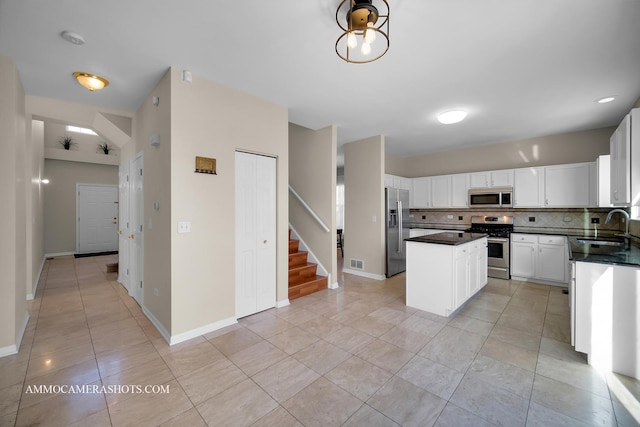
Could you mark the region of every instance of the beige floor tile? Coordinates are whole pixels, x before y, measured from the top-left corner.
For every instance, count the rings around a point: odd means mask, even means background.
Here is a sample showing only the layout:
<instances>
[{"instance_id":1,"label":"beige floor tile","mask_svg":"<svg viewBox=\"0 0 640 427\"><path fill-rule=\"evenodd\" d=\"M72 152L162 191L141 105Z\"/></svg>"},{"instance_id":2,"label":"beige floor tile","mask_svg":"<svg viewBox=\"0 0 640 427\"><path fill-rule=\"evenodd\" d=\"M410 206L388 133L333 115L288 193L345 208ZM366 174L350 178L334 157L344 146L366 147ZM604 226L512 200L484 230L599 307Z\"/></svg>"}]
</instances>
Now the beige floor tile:
<instances>
[{"instance_id":1,"label":"beige floor tile","mask_svg":"<svg viewBox=\"0 0 640 427\"><path fill-rule=\"evenodd\" d=\"M78 346L65 349L42 356L31 358L27 372L27 379L29 379L43 375L52 373L64 368L89 360L94 360L95 358L93 347L89 341Z\"/></svg>"},{"instance_id":2,"label":"beige floor tile","mask_svg":"<svg viewBox=\"0 0 640 427\"><path fill-rule=\"evenodd\" d=\"M508 363L493 359L489 357L478 355L466 373L465 377L483 381L496 387L504 389L528 400L530 397L533 384L534 372L520 368Z\"/></svg>"},{"instance_id":3,"label":"beige floor tile","mask_svg":"<svg viewBox=\"0 0 640 427\"><path fill-rule=\"evenodd\" d=\"M497 322L500 317L501 312L487 309L487 308L480 306L476 306L473 301L469 301L460 311L458 314L477 319L493 323Z\"/></svg>"},{"instance_id":4,"label":"beige floor tile","mask_svg":"<svg viewBox=\"0 0 640 427\"><path fill-rule=\"evenodd\" d=\"M366 403L372 407L385 415L402 426L429 426L433 424L445 406L447 402L433 394L410 383L398 377L394 377Z\"/></svg>"},{"instance_id":5,"label":"beige floor tile","mask_svg":"<svg viewBox=\"0 0 640 427\"><path fill-rule=\"evenodd\" d=\"M111 427L111 420L107 409L98 412L90 415L80 420L69 425L69 427Z\"/></svg>"},{"instance_id":6,"label":"beige floor tile","mask_svg":"<svg viewBox=\"0 0 640 427\"><path fill-rule=\"evenodd\" d=\"M46 399L41 400L36 404L26 407L20 407L16 421L16 426L30 426L34 425L53 426L66 426L82 420L92 415L100 412L106 410L106 405L103 393L79 393L77 394L59 394ZM100 381L92 384L100 387Z\"/></svg>"},{"instance_id":7,"label":"beige floor tile","mask_svg":"<svg viewBox=\"0 0 640 427\"><path fill-rule=\"evenodd\" d=\"M368 316L361 318L357 319L349 323L348 325L354 328L370 335L374 337L379 337L387 332L394 327L394 324Z\"/></svg>"},{"instance_id":8,"label":"beige floor tile","mask_svg":"<svg viewBox=\"0 0 640 427\"><path fill-rule=\"evenodd\" d=\"M159 425L162 427L207 427L206 423L202 418L196 408L192 408L188 410L165 422Z\"/></svg>"},{"instance_id":9,"label":"beige floor tile","mask_svg":"<svg viewBox=\"0 0 640 427\"><path fill-rule=\"evenodd\" d=\"M384 306L368 314L368 316L395 325L399 324L411 316L411 314L385 306Z\"/></svg>"},{"instance_id":10,"label":"beige floor tile","mask_svg":"<svg viewBox=\"0 0 640 427\"><path fill-rule=\"evenodd\" d=\"M485 342L482 348L478 354L484 356L489 357L495 360L505 362L517 367L531 371L535 371L538 356L538 352L521 347L516 346L496 339L490 336Z\"/></svg>"},{"instance_id":11,"label":"beige floor tile","mask_svg":"<svg viewBox=\"0 0 640 427\"><path fill-rule=\"evenodd\" d=\"M248 379L236 385L198 405L197 409L207 424L211 426L217 425L222 426L235 426L240 427L249 426L279 406L275 400L274 400L251 380Z\"/></svg>"},{"instance_id":12,"label":"beige floor tile","mask_svg":"<svg viewBox=\"0 0 640 427\"><path fill-rule=\"evenodd\" d=\"M158 357L147 362L141 365L136 365L128 369L119 371L109 376L102 376L102 381L105 386L110 386L115 389L119 387L128 385L153 386L165 384L174 379L174 376L162 359ZM110 405L114 404L121 400L134 396L135 390L128 392L121 388L122 392L114 393L110 393L106 395L107 403Z\"/></svg>"},{"instance_id":13,"label":"beige floor tile","mask_svg":"<svg viewBox=\"0 0 640 427\"><path fill-rule=\"evenodd\" d=\"M79 330L73 331L66 334L62 334L43 338L36 336L31 349L31 357L37 357L71 348L88 344L92 345L91 338L88 327L84 327Z\"/></svg>"},{"instance_id":14,"label":"beige floor tile","mask_svg":"<svg viewBox=\"0 0 640 427\"><path fill-rule=\"evenodd\" d=\"M484 321L461 315L458 315L453 318L450 321L447 325L453 327L464 330L476 333L481 335L488 336L495 325L494 323Z\"/></svg>"},{"instance_id":15,"label":"beige floor tile","mask_svg":"<svg viewBox=\"0 0 640 427\"><path fill-rule=\"evenodd\" d=\"M354 353L376 339L370 335L355 329L349 326L344 326L344 327L330 334L326 339L327 341L348 352Z\"/></svg>"},{"instance_id":16,"label":"beige floor tile","mask_svg":"<svg viewBox=\"0 0 640 427\"><path fill-rule=\"evenodd\" d=\"M559 341L549 338L543 336L540 345L540 353L557 359L569 361L586 364L587 362L586 355L582 353L576 352L574 348L568 343Z\"/></svg>"},{"instance_id":17,"label":"beige floor tile","mask_svg":"<svg viewBox=\"0 0 640 427\"><path fill-rule=\"evenodd\" d=\"M209 339L211 343L227 357L247 348L262 341L264 339L254 332L244 327L242 328L235 328L229 332L211 339Z\"/></svg>"},{"instance_id":18,"label":"beige floor tile","mask_svg":"<svg viewBox=\"0 0 640 427\"><path fill-rule=\"evenodd\" d=\"M343 427L358 427L362 426L373 427L399 427L400 425L371 407L365 404L343 424Z\"/></svg>"},{"instance_id":19,"label":"beige floor tile","mask_svg":"<svg viewBox=\"0 0 640 427\"><path fill-rule=\"evenodd\" d=\"M547 426L570 427L586 427L590 425L570 417L557 412L534 402L531 402L529 408L527 418L527 426L535 427L536 426Z\"/></svg>"},{"instance_id":20,"label":"beige floor tile","mask_svg":"<svg viewBox=\"0 0 640 427\"><path fill-rule=\"evenodd\" d=\"M569 316L553 314L547 313L542 334L545 337L568 343L570 343L571 339L570 319Z\"/></svg>"},{"instance_id":21,"label":"beige floor tile","mask_svg":"<svg viewBox=\"0 0 640 427\"><path fill-rule=\"evenodd\" d=\"M529 401L504 389L495 387L481 380L470 378L465 376L451 398L450 402L479 417L498 425L505 426L521 426L525 424Z\"/></svg>"},{"instance_id":22,"label":"beige floor tile","mask_svg":"<svg viewBox=\"0 0 640 427\"><path fill-rule=\"evenodd\" d=\"M496 425L489 422L449 402L438 418L433 427L491 427Z\"/></svg>"},{"instance_id":23,"label":"beige floor tile","mask_svg":"<svg viewBox=\"0 0 640 427\"><path fill-rule=\"evenodd\" d=\"M419 353L419 355L426 358L462 372L466 371L481 348L485 340L484 336L452 327L446 326L443 330L426 345Z\"/></svg>"},{"instance_id":24,"label":"beige floor tile","mask_svg":"<svg viewBox=\"0 0 640 427\"><path fill-rule=\"evenodd\" d=\"M599 396L592 393L540 375L536 375L534 381L531 403L536 403L552 410L558 413L574 418L591 425L615 425L615 417L611 400Z\"/></svg>"},{"instance_id":25,"label":"beige floor tile","mask_svg":"<svg viewBox=\"0 0 640 427\"><path fill-rule=\"evenodd\" d=\"M445 400L449 399L462 379L464 374L448 367L416 355L397 374L397 376Z\"/></svg>"},{"instance_id":26,"label":"beige floor tile","mask_svg":"<svg viewBox=\"0 0 640 427\"><path fill-rule=\"evenodd\" d=\"M496 325L488 337L493 338L503 342L507 343L537 352L538 352L540 346L541 334L529 333L501 325Z\"/></svg>"},{"instance_id":27,"label":"beige floor tile","mask_svg":"<svg viewBox=\"0 0 640 427\"><path fill-rule=\"evenodd\" d=\"M299 325L304 323L318 316L318 314L311 311L303 308L299 309L293 309L285 311L280 311L281 309L275 312L277 316L295 325Z\"/></svg>"},{"instance_id":28,"label":"beige floor tile","mask_svg":"<svg viewBox=\"0 0 640 427\"><path fill-rule=\"evenodd\" d=\"M582 389L606 398L610 398L609 390L604 375L591 366L583 363L561 360L543 354L539 354L536 370L536 374Z\"/></svg>"},{"instance_id":29,"label":"beige floor tile","mask_svg":"<svg viewBox=\"0 0 640 427\"><path fill-rule=\"evenodd\" d=\"M321 375L323 375L331 370L344 361L351 357L351 354L328 342L320 339L319 341L294 354L293 357L297 360Z\"/></svg>"},{"instance_id":30,"label":"beige floor tile","mask_svg":"<svg viewBox=\"0 0 640 427\"><path fill-rule=\"evenodd\" d=\"M363 401L367 400L391 378L392 374L358 357L354 356L342 363L325 375L327 379L358 398Z\"/></svg>"},{"instance_id":31,"label":"beige floor tile","mask_svg":"<svg viewBox=\"0 0 640 427\"><path fill-rule=\"evenodd\" d=\"M399 328L410 330L424 335L428 337L434 337L444 328L446 323L434 318L428 318L424 317L425 312L418 312L408 318L398 325Z\"/></svg>"},{"instance_id":32,"label":"beige floor tile","mask_svg":"<svg viewBox=\"0 0 640 427\"><path fill-rule=\"evenodd\" d=\"M431 337L412 331L412 330L400 327L395 327L380 337L380 339L403 349L411 353L417 353L428 343Z\"/></svg>"},{"instance_id":33,"label":"beige floor tile","mask_svg":"<svg viewBox=\"0 0 640 427\"><path fill-rule=\"evenodd\" d=\"M406 351L394 345L381 340L376 340L362 349L357 354L357 356L393 374L402 368L415 354Z\"/></svg>"},{"instance_id":34,"label":"beige floor tile","mask_svg":"<svg viewBox=\"0 0 640 427\"><path fill-rule=\"evenodd\" d=\"M253 381L259 385L264 390L274 399L281 404L316 380L320 375L291 357L288 357L278 362L261 371L252 377Z\"/></svg>"},{"instance_id":35,"label":"beige floor tile","mask_svg":"<svg viewBox=\"0 0 640 427\"><path fill-rule=\"evenodd\" d=\"M325 339L343 327L344 326L340 323L323 316L319 316L302 324L298 326L304 330L320 338Z\"/></svg>"},{"instance_id":36,"label":"beige floor tile","mask_svg":"<svg viewBox=\"0 0 640 427\"><path fill-rule=\"evenodd\" d=\"M260 419L251 426L253 427L303 427L294 417L281 406L280 406L275 409Z\"/></svg>"},{"instance_id":37,"label":"beige floor tile","mask_svg":"<svg viewBox=\"0 0 640 427\"><path fill-rule=\"evenodd\" d=\"M150 341L149 340L140 327L136 324L125 330L115 331L108 335L102 335L94 336L92 330L92 340L95 352L100 353L110 350L120 349L124 347Z\"/></svg>"},{"instance_id":38,"label":"beige floor tile","mask_svg":"<svg viewBox=\"0 0 640 427\"><path fill-rule=\"evenodd\" d=\"M279 317L275 316L269 316L269 317L257 322L251 323L246 324L246 328L254 332L262 337L266 339L285 331L293 327L293 324Z\"/></svg>"},{"instance_id":39,"label":"beige floor tile","mask_svg":"<svg viewBox=\"0 0 640 427\"><path fill-rule=\"evenodd\" d=\"M109 406L109 411L113 426L124 426L157 425L169 420L183 413L194 406L192 404L176 380L174 380L165 384L169 391L168 393L146 393L136 394L129 398L120 400L114 404Z\"/></svg>"},{"instance_id":40,"label":"beige floor tile","mask_svg":"<svg viewBox=\"0 0 640 427\"><path fill-rule=\"evenodd\" d=\"M303 330L297 327L293 327L269 338L268 341L289 355L293 354L309 346L319 340L318 337Z\"/></svg>"},{"instance_id":41,"label":"beige floor tile","mask_svg":"<svg viewBox=\"0 0 640 427\"><path fill-rule=\"evenodd\" d=\"M239 369L226 358L200 368L178 378L178 380L185 392L192 402L196 405L214 396L249 378Z\"/></svg>"},{"instance_id":42,"label":"beige floor tile","mask_svg":"<svg viewBox=\"0 0 640 427\"><path fill-rule=\"evenodd\" d=\"M164 355L163 359L176 377L180 377L196 370L200 368L218 361L224 359L224 355L219 351L209 342L206 341L199 344L187 347L180 351Z\"/></svg>"},{"instance_id":43,"label":"beige floor tile","mask_svg":"<svg viewBox=\"0 0 640 427\"><path fill-rule=\"evenodd\" d=\"M362 406L362 402L358 399L326 379L321 377L283 404L284 408L306 427L323 427L340 426Z\"/></svg>"},{"instance_id":44,"label":"beige floor tile","mask_svg":"<svg viewBox=\"0 0 640 427\"><path fill-rule=\"evenodd\" d=\"M21 397L22 391L22 382L0 389L0 416L15 413L18 409Z\"/></svg>"},{"instance_id":45,"label":"beige floor tile","mask_svg":"<svg viewBox=\"0 0 640 427\"><path fill-rule=\"evenodd\" d=\"M266 340L264 340L232 355L228 358L239 367L244 372L249 376L252 376L264 369L274 364L287 357L287 354L282 351Z\"/></svg>"},{"instance_id":46,"label":"beige floor tile","mask_svg":"<svg viewBox=\"0 0 640 427\"><path fill-rule=\"evenodd\" d=\"M143 342L136 344L113 350L108 350L98 353L96 357L100 373L103 378L114 374L123 371L136 367L141 366L147 363L160 358L159 354L150 342Z\"/></svg>"}]
</instances>

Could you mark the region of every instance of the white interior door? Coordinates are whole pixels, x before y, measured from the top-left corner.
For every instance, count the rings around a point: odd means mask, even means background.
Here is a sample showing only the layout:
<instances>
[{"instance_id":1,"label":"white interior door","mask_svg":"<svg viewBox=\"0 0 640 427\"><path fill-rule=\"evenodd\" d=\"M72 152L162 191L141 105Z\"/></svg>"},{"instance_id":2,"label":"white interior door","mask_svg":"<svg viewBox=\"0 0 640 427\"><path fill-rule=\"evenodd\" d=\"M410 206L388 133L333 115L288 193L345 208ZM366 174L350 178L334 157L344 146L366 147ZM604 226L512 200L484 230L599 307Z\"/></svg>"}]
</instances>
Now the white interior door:
<instances>
[{"instance_id":1,"label":"white interior door","mask_svg":"<svg viewBox=\"0 0 640 427\"><path fill-rule=\"evenodd\" d=\"M243 317L275 306L276 302L276 159L272 157L236 152L235 161L235 186L236 239L236 318Z\"/></svg>"},{"instance_id":2,"label":"white interior door","mask_svg":"<svg viewBox=\"0 0 640 427\"><path fill-rule=\"evenodd\" d=\"M77 253L94 253L114 251L118 251L118 236L117 232L118 212L118 187L113 185L101 185L77 184Z\"/></svg>"},{"instance_id":3,"label":"white interior door","mask_svg":"<svg viewBox=\"0 0 640 427\"><path fill-rule=\"evenodd\" d=\"M130 248L130 241L129 237L130 233L129 221L129 207L130 189L129 174L130 164L127 162L119 166L119 180L118 203L119 212L118 231L118 249L119 253L118 268L118 280L128 291L130 284L129 278Z\"/></svg>"},{"instance_id":4,"label":"white interior door","mask_svg":"<svg viewBox=\"0 0 640 427\"><path fill-rule=\"evenodd\" d=\"M129 294L142 306L143 302L144 252L143 254L144 242L144 214L143 210L144 194L143 178L144 178L143 156L140 152L131 162L129 175L130 183L129 223L130 227L129 237L130 241L129 272L130 278Z\"/></svg>"}]
</instances>

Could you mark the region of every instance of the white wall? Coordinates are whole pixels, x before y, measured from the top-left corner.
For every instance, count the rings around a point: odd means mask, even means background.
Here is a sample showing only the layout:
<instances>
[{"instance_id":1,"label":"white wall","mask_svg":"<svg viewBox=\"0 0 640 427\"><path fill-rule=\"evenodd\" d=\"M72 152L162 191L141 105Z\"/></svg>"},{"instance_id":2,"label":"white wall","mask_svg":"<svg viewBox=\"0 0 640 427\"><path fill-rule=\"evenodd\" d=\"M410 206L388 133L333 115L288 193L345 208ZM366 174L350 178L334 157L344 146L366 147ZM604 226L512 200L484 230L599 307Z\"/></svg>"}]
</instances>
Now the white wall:
<instances>
[{"instance_id":1,"label":"white wall","mask_svg":"<svg viewBox=\"0 0 640 427\"><path fill-rule=\"evenodd\" d=\"M31 227L27 226L27 268L26 291L28 300L35 296L37 286L44 262L44 191L46 185L40 182L45 178L44 171L44 122L32 119L30 131L26 134L27 149L28 175L32 178L26 185L30 187L27 202L27 216L30 220Z\"/></svg>"},{"instance_id":2,"label":"white wall","mask_svg":"<svg viewBox=\"0 0 640 427\"><path fill-rule=\"evenodd\" d=\"M11 59L0 55L0 131L0 137L2 153L0 157L0 198L3 202L2 216L0 220L0 272L0 346L0 356L15 353L19 347L28 318L26 305L27 249L26 241L27 213L27 187L26 182L30 177L26 170L26 145L25 108L24 91L15 65Z\"/></svg>"},{"instance_id":3,"label":"white wall","mask_svg":"<svg viewBox=\"0 0 640 427\"><path fill-rule=\"evenodd\" d=\"M344 165L345 207L344 243L345 247L344 267L349 270L351 258L364 261L364 270L356 272L376 278L383 278L385 274L384 198L384 136L377 136L344 145L345 161Z\"/></svg>"},{"instance_id":4,"label":"white wall","mask_svg":"<svg viewBox=\"0 0 640 427\"><path fill-rule=\"evenodd\" d=\"M289 202L289 215L292 226L309 247L322 265L327 269L334 284L337 280L336 217L336 164L337 130L335 126L331 126L318 130L313 130L289 123L289 183L331 230L327 233L308 212L295 196L291 195Z\"/></svg>"}]
</instances>

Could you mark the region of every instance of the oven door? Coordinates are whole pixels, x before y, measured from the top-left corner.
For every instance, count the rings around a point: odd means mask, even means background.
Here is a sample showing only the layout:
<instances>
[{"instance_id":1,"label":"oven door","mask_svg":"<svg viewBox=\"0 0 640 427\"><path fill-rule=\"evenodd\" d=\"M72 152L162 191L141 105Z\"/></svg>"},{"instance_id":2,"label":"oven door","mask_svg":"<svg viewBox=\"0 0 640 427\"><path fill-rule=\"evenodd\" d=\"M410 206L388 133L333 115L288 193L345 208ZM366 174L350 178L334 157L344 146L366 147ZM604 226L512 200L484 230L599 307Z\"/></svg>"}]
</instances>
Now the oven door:
<instances>
[{"instance_id":1,"label":"oven door","mask_svg":"<svg viewBox=\"0 0 640 427\"><path fill-rule=\"evenodd\" d=\"M490 277L494 277L506 279L510 279L509 262L509 238L489 237L488 240L488 273Z\"/></svg>"}]
</instances>

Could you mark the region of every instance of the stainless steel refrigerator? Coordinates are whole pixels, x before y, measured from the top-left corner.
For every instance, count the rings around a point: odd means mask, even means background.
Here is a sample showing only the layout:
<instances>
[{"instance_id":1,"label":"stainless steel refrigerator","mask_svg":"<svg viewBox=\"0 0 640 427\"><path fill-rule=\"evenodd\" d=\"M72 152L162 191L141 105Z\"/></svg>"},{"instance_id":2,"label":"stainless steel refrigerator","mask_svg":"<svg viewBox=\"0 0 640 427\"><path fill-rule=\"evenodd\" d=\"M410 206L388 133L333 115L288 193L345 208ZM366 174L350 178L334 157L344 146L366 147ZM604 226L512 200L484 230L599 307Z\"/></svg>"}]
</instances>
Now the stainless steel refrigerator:
<instances>
[{"instance_id":1,"label":"stainless steel refrigerator","mask_svg":"<svg viewBox=\"0 0 640 427\"><path fill-rule=\"evenodd\" d=\"M406 227L409 223L409 191L395 188L385 188L386 232L386 276L390 277L406 270L406 244L405 239L409 238L409 228Z\"/></svg>"}]
</instances>

